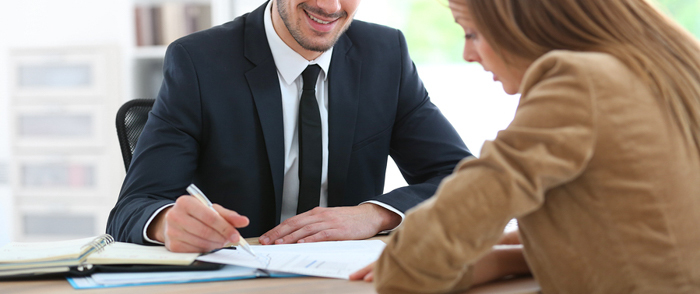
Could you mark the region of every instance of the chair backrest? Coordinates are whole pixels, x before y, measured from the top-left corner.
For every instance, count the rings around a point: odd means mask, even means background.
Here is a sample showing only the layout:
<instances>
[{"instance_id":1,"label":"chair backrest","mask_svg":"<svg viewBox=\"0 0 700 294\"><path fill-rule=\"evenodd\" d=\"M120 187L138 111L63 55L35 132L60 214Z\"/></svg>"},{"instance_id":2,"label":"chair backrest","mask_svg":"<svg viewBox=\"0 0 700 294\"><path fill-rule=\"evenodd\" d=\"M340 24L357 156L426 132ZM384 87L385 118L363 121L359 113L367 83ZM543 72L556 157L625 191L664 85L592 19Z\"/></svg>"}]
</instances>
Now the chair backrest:
<instances>
[{"instance_id":1,"label":"chair backrest","mask_svg":"<svg viewBox=\"0 0 700 294\"><path fill-rule=\"evenodd\" d=\"M128 171L136 144L142 132L150 111L152 109L155 99L133 99L123 104L117 112L116 123L117 134L126 171Z\"/></svg>"}]
</instances>

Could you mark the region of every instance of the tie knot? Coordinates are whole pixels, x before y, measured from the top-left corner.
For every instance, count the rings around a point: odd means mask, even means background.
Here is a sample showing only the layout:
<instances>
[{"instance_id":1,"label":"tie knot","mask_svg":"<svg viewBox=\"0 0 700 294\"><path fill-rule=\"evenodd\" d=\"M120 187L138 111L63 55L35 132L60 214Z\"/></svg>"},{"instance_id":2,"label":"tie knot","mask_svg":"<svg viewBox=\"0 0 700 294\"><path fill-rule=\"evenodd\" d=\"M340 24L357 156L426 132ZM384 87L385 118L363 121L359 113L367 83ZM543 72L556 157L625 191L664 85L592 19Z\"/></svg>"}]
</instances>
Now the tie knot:
<instances>
[{"instance_id":1,"label":"tie knot","mask_svg":"<svg viewBox=\"0 0 700 294\"><path fill-rule=\"evenodd\" d=\"M314 90L319 73L321 69L317 64L313 64L308 66L307 67L302 73L303 83L303 90Z\"/></svg>"}]
</instances>

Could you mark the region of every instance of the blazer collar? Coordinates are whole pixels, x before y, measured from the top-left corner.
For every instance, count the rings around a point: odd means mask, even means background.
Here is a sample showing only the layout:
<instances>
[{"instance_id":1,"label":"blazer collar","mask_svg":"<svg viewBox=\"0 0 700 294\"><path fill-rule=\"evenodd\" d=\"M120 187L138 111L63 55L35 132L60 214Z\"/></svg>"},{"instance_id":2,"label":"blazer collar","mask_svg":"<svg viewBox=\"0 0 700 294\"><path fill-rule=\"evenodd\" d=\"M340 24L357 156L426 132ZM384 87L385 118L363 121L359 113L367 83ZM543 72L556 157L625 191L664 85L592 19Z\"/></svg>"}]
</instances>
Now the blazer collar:
<instances>
[{"instance_id":1,"label":"blazer collar","mask_svg":"<svg viewBox=\"0 0 700 294\"><path fill-rule=\"evenodd\" d=\"M264 19L264 14L268 1L263 4L248 14L245 20L244 43L244 54L246 58L254 64L258 65L272 59L272 54L265 34Z\"/></svg>"},{"instance_id":2,"label":"blazer collar","mask_svg":"<svg viewBox=\"0 0 700 294\"><path fill-rule=\"evenodd\" d=\"M283 115L280 88L275 64L265 33L263 18L267 2L253 11L245 18L244 41L244 55L254 66L244 73L253 99L261 127L269 162L275 196L276 223L280 222L284 173L284 148Z\"/></svg>"},{"instance_id":3,"label":"blazer collar","mask_svg":"<svg viewBox=\"0 0 700 294\"><path fill-rule=\"evenodd\" d=\"M355 131L361 83L362 60L354 49L353 43L347 34L343 34L335 44L328 77L329 81L329 131L328 206L355 205L344 201L345 191Z\"/></svg>"}]
</instances>

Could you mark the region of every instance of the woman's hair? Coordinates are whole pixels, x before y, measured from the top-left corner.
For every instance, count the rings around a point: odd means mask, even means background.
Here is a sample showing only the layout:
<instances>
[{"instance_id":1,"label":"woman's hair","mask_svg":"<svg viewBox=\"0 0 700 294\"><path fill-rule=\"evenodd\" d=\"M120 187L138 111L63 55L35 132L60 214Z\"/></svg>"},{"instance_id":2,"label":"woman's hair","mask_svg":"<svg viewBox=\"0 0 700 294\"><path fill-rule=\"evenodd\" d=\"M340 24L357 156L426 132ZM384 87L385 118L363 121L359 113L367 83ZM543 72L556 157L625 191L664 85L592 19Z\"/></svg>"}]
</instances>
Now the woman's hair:
<instances>
[{"instance_id":1,"label":"woman's hair","mask_svg":"<svg viewBox=\"0 0 700 294\"><path fill-rule=\"evenodd\" d=\"M508 55L532 61L554 49L605 52L616 57L647 82L651 87L669 106L681 128L696 147L700 147L700 42L675 22L660 12L646 0L452 0L466 3L475 25L492 48L509 62Z\"/></svg>"}]
</instances>

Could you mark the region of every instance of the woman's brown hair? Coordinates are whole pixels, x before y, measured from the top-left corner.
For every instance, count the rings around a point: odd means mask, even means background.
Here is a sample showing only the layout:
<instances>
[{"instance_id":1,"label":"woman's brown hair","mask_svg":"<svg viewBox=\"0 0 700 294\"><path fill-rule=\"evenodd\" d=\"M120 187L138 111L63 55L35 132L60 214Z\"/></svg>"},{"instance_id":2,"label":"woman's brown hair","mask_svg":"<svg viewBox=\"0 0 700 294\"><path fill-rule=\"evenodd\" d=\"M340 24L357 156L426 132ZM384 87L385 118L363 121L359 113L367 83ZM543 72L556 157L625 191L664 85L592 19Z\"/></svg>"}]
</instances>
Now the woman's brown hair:
<instances>
[{"instance_id":1,"label":"woman's brown hair","mask_svg":"<svg viewBox=\"0 0 700 294\"><path fill-rule=\"evenodd\" d=\"M552 50L592 51L609 53L619 59L648 83L652 89L669 107L686 136L696 148L700 148L700 42L675 22L660 12L646 0L450 0L465 3L476 26L495 51L508 53L500 56L516 56L532 61Z\"/></svg>"}]
</instances>

